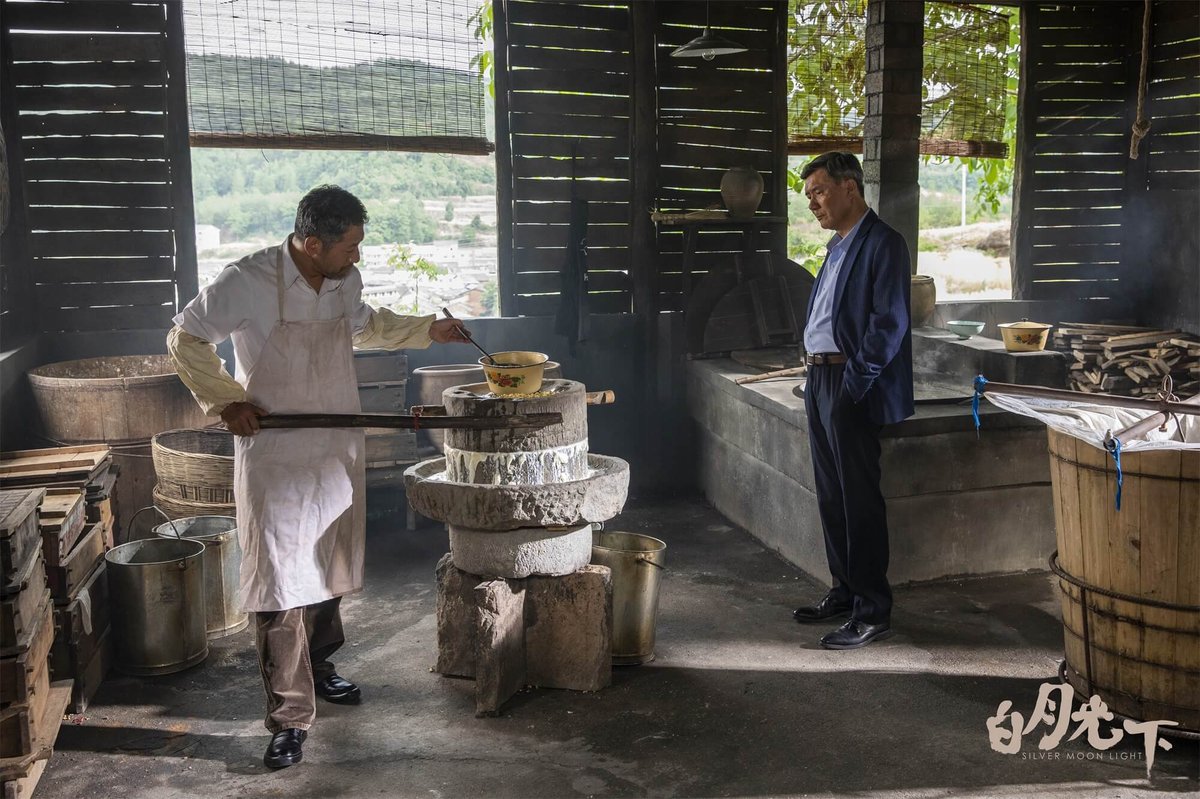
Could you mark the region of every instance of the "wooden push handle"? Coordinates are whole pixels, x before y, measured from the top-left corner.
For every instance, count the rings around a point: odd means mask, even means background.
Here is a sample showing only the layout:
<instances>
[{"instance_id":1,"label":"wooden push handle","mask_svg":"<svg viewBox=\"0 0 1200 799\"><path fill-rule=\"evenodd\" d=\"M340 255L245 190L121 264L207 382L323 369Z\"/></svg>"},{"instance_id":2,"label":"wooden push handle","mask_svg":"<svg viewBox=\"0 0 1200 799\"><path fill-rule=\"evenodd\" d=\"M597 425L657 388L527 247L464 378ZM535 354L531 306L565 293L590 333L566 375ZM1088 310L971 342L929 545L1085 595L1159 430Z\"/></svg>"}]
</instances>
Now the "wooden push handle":
<instances>
[{"instance_id":1,"label":"wooden push handle","mask_svg":"<svg viewBox=\"0 0 1200 799\"><path fill-rule=\"evenodd\" d=\"M735 379L735 383L740 384L752 383L777 377L786 377L804 374L806 367L802 366L787 368L768 372L756 375L743 376Z\"/></svg>"},{"instance_id":2,"label":"wooden push handle","mask_svg":"<svg viewBox=\"0 0 1200 799\"><path fill-rule=\"evenodd\" d=\"M586 401L588 405L606 405L615 403L615 392L611 390L601 390L603 391L587 392Z\"/></svg>"},{"instance_id":3,"label":"wooden push handle","mask_svg":"<svg viewBox=\"0 0 1200 799\"><path fill-rule=\"evenodd\" d=\"M425 416L398 414L308 414L268 415L257 418L261 429L369 427L401 429L538 429L562 422L562 415L558 413L538 413L534 414L489 417L479 416Z\"/></svg>"}]
</instances>

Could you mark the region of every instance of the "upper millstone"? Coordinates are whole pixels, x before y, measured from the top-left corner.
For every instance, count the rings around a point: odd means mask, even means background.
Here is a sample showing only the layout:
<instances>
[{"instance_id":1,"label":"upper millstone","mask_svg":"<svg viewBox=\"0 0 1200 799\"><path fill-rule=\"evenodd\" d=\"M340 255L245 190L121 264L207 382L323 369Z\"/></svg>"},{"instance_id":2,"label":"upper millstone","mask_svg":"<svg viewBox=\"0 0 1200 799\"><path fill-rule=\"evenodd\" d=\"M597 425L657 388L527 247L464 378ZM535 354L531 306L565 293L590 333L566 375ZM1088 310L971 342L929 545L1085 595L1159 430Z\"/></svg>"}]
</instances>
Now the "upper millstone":
<instances>
[{"instance_id":1,"label":"upper millstone","mask_svg":"<svg viewBox=\"0 0 1200 799\"><path fill-rule=\"evenodd\" d=\"M582 479L588 475L588 454L586 390L582 383L566 380L548 380L543 383L542 390L532 395L498 396L489 393L485 383L449 388L443 394L443 403L449 416L493 417L537 413L561 413L562 423L535 430L476 430L452 429L447 431L445 442L447 477L451 482L499 485L534 485L565 482Z\"/></svg>"}]
</instances>

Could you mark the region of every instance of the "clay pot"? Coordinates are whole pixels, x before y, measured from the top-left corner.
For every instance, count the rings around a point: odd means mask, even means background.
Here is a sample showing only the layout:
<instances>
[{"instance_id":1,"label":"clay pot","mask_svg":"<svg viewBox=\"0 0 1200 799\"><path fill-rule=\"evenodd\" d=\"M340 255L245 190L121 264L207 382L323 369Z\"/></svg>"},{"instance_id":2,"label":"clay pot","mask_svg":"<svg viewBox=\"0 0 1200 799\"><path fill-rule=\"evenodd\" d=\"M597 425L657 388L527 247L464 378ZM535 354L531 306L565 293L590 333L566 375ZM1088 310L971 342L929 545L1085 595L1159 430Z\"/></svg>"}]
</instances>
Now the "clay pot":
<instances>
[{"instance_id":1,"label":"clay pot","mask_svg":"<svg viewBox=\"0 0 1200 799\"><path fill-rule=\"evenodd\" d=\"M936 299L936 291L933 277L924 275L912 275L911 282L910 315L912 328L926 326L934 314Z\"/></svg>"},{"instance_id":2,"label":"clay pot","mask_svg":"<svg viewBox=\"0 0 1200 799\"><path fill-rule=\"evenodd\" d=\"M757 210L764 192L764 181L762 175L755 169L748 167L734 167L725 172L721 179L720 188L722 198L731 215L737 217L750 217Z\"/></svg>"}]
</instances>

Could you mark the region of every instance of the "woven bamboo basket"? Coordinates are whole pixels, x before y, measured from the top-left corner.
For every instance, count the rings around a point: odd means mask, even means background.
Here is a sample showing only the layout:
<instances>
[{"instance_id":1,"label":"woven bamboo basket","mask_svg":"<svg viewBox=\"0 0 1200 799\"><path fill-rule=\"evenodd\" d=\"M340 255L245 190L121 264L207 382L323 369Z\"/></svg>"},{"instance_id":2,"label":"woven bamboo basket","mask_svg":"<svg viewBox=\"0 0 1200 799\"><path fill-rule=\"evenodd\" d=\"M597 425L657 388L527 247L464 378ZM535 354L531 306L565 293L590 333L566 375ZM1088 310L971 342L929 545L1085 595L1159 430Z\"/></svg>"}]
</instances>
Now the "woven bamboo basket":
<instances>
[{"instance_id":1,"label":"woven bamboo basket","mask_svg":"<svg viewBox=\"0 0 1200 799\"><path fill-rule=\"evenodd\" d=\"M177 502L228 505L233 503L234 442L233 434L223 430L209 429L182 429L158 433L152 439L152 455L158 483L154 493Z\"/></svg>"},{"instance_id":2,"label":"woven bamboo basket","mask_svg":"<svg viewBox=\"0 0 1200 799\"><path fill-rule=\"evenodd\" d=\"M236 517L236 509L234 503L212 503L181 500L167 494L163 493L161 485L156 485L153 491L153 500L155 505L172 520L193 516L225 516Z\"/></svg>"}]
</instances>

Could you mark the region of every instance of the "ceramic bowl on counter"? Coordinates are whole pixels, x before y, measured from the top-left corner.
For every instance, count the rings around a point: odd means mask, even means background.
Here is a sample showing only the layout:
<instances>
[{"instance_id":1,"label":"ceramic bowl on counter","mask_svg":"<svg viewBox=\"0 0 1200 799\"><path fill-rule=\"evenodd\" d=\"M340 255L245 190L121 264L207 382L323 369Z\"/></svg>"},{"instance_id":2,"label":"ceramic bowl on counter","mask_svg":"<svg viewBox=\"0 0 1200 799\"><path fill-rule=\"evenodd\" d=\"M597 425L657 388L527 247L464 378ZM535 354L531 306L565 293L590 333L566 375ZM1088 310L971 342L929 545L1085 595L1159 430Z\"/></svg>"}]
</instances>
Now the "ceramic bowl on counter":
<instances>
[{"instance_id":1,"label":"ceramic bowl on counter","mask_svg":"<svg viewBox=\"0 0 1200 799\"><path fill-rule=\"evenodd\" d=\"M946 322L946 328L960 339L967 340L973 335L977 335L984 329L985 322L964 320L955 320Z\"/></svg>"}]
</instances>

